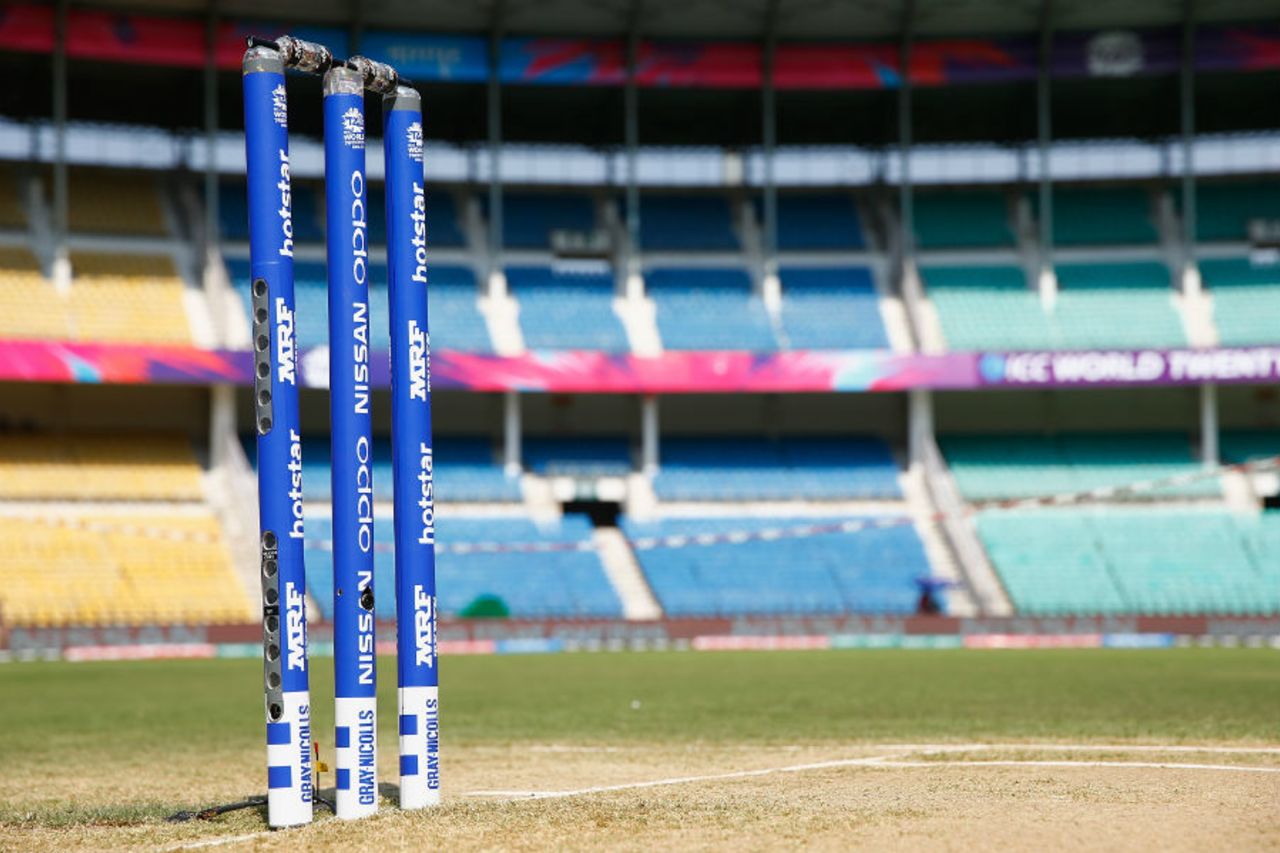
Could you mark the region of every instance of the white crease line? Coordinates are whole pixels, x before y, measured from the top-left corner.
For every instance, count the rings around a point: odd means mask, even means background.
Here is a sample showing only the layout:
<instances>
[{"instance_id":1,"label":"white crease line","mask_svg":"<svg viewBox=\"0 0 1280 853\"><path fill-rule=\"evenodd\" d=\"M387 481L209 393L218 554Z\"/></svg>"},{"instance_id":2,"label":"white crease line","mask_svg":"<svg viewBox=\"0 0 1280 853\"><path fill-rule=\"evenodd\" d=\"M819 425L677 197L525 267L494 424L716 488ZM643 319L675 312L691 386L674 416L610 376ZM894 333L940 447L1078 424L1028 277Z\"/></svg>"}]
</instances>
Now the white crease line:
<instances>
[{"instance_id":1,"label":"white crease line","mask_svg":"<svg viewBox=\"0 0 1280 853\"><path fill-rule=\"evenodd\" d=\"M699 782L757 777L781 773L793 773L824 769L871 765L895 757L890 755L828 761L698 776L675 777L663 779L560 791L531 791L485 790L467 792L466 796L544 799L573 797L587 794L678 785Z\"/></svg>"},{"instance_id":2,"label":"white crease line","mask_svg":"<svg viewBox=\"0 0 1280 853\"><path fill-rule=\"evenodd\" d=\"M1199 770L1260 773L1280 773L1280 767L1218 764L1151 762L1045 760L1041 761L1021 760L947 761L916 761L884 760L871 766L894 768L971 767L1053 767L1057 768L1080 767L1092 767Z\"/></svg>"},{"instance_id":3,"label":"white crease line","mask_svg":"<svg viewBox=\"0 0 1280 853\"><path fill-rule=\"evenodd\" d=\"M1178 753L1202 753L1280 755L1280 747L1247 747L1176 745L1072 744L995 743L973 743L969 744L881 744L870 747L878 750L887 749L926 753L963 752L968 751L1010 751L1015 750L1038 751L1064 751Z\"/></svg>"},{"instance_id":4,"label":"white crease line","mask_svg":"<svg viewBox=\"0 0 1280 853\"><path fill-rule=\"evenodd\" d=\"M272 835L272 830L260 832L224 837L177 843L160 849L162 851L175 851L208 848L250 841Z\"/></svg>"}]
</instances>

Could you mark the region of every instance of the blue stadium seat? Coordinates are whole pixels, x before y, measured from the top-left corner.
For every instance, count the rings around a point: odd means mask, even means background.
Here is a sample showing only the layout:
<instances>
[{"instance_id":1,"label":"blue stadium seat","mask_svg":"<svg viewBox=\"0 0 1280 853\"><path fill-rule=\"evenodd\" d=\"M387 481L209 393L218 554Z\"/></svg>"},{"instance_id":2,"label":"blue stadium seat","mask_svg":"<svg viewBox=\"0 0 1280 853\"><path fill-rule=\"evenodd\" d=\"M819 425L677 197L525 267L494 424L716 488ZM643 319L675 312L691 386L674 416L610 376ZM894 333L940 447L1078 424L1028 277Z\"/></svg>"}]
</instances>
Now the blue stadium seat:
<instances>
[{"instance_id":1,"label":"blue stadium seat","mask_svg":"<svg viewBox=\"0 0 1280 853\"><path fill-rule=\"evenodd\" d=\"M532 349L589 349L624 353L630 348L625 330L613 309L614 279L611 271L581 273L571 270L559 270L546 267L507 267L506 274L510 291L520 304L519 318L526 346Z\"/></svg>"},{"instance_id":2,"label":"blue stadium seat","mask_svg":"<svg viewBox=\"0 0 1280 853\"><path fill-rule=\"evenodd\" d=\"M528 469L536 473L553 476L562 475L586 477L621 476L631 472L632 464L629 441L624 437L577 436L573 437L529 437L524 440L522 457Z\"/></svg>"},{"instance_id":3,"label":"blue stadium seat","mask_svg":"<svg viewBox=\"0 0 1280 853\"><path fill-rule=\"evenodd\" d=\"M734 250L739 248L739 241L735 233L728 199L722 196L700 195L644 195L640 199L641 222L640 244L644 250Z\"/></svg>"},{"instance_id":4,"label":"blue stadium seat","mask_svg":"<svg viewBox=\"0 0 1280 853\"><path fill-rule=\"evenodd\" d=\"M569 617L574 618L616 618L622 616L622 606L594 549L536 553L453 553L449 545L483 542L589 544L592 526L584 516L569 515L557 522L538 523L524 517L456 517L443 512L437 514L437 581L440 613L451 616L460 614L482 597L499 598L513 618ZM333 553L323 546L333 538L331 518L309 515L306 519L308 586L326 619L332 616ZM392 520L379 517L375 523L375 612L380 620L395 619L394 540Z\"/></svg>"},{"instance_id":5,"label":"blue stadium seat","mask_svg":"<svg viewBox=\"0 0 1280 853\"><path fill-rule=\"evenodd\" d=\"M551 244L550 233L556 229L590 233L595 227L595 211L593 198L585 195L570 195L543 193L525 193L505 192L502 201L504 246L515 248L549 248Z\"/></svg>"},{"instance_id":6,"label":"blue stadium seat","mask_svg":"<svg viewBox=\"0 0 1280 853\"><path fill-rule=\"evenodd\" d=\"M491 443L486 439L445 436L435 436L433 446L433 471L437 494L441 500L455 502L518 502L523 498L518 477L508 476L495 457ZM329 439L307 438L302 442L304 499L326 501L331 500L331 451ZM375 500L391 501L393 493L391 444L388 439L374 437L372 471ZM244 436L242 442L249 459L256 465L256 443L253 436Z\"/></svg>"},{"instance_id":7,"label":"blue stadium seat","mask_svg":"<svg viewBox=\"0 0 1280 853\"><path fill-rule=\"evenodd\" d=\"M805 268L782 267L779 271L782 290L781 319L791 349L886 349L889 345L879 307L879 301L869 269L859 267Z\"/></svg>"},{"instance_id":8,"label":"blue stadium seat","mask_svg":"<svg viewBox=\"0 0 1280 853\"><path fill-rule=\"evenodd\" d=\"M737 269L689 268L685 269L656 269L646 272L646 291L656 305L657 323L664 348L676 350L730 350L771 351L778 347L769 317L760 296L754 293L751 282L745 271Z\"/></svg>"},{"instance_id":9,"label":"blue stadium seat","mask_svg":"<svg viewBox=\"0 0 1280 853\"><path fill-rule=\"evenodd\" d=\"M637 549L637 558L648 581L667 616L714 616L858 613L911 613L917 598L916 579L930 575L929 563L915 528L909 521L899 525L871 527L852 533L826 533L804 537ZM680 518L639 522L625 517L620 525L629 538L757 532L766 528L829 524L852 520L846 517L736 518Z\"/></svg>"},{"instance_id":10,"label":"blue stadium seat","mask_svg":"<svg viewBox=\"0 0 1280 853\"><path fill-rule=\"evenodd\" d=\"M654 478L654 490L662 501L803 499L890 499L902 497L897 478L898 470L886 443L876 438L789 438L774 442L766 439L717 437L713 438L670 438L661 442L660 467Z\"/></svg>"},{"instance_id":11,"label":"blue stadium seat","mask_svg":"<svg viewBox=\"0 0 1280 853\"><path fill-rule=\"evenodd\" d=\"M777 243L780 250L856 250L865 248L865 240L856 204L850 195L805 194L779 194L778 199Z\"/></svg>"}]
</instances>

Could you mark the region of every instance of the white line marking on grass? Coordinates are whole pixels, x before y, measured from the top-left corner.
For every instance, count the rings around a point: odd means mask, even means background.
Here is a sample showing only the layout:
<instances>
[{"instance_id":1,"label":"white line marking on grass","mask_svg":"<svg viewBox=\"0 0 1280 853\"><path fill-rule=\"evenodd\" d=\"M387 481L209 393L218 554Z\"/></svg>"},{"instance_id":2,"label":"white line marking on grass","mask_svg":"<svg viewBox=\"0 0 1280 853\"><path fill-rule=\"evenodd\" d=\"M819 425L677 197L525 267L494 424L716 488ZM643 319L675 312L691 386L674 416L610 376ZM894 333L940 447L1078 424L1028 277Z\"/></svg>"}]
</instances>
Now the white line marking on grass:
<instances>
[{"instance_id":1,"label":"white line marking on grass","mask_svg":"<svg viewBox=\"0 0 1280 853\"><path fill-rule=\"evenodd\" d=\"M1242 765L1141 761L1057 760L905 761L910 754L940 754L962 752L1012 750L1047 751L1137 752L1251 754L1271 755L1280 754L1280 747L1204 747L1188 745L1166 746L1152 745L976 744L900 744L875 746L877 750L894 750L892 754L825 761L705 775L677 777L557 791L480 790L467 792L465 796L490 798L543 799L566 798L590 794L670 786L703 782L759 777L775 774L850 767L917 769L937 767L1100 767L1146 769L1174 769L1256 773L1280 773L1280 767Z\"/></svg>"},{"instance_id":2,"label":"white line marking on grass","mask_svg":"<svg viewBox=\"0 0 1280 853\"><path fill-rule=\"evenodd\" d=\"M533 791L483 790L467 792L467 796L484 797L502 797L540 799L563 798L603 792L671 786L699 782L748 778L783 773L793 773L824 769L871 765L896 756L881 756L836 760L706 775L678 777L560 791Z\"/></svg>"},{"instance_id":3,"label":"white line marking on grass","mask_svg":"<svg viewBox=\"0 0 1280 853\"><path fill-rule=\"evenodd\" d=\"M253 833L178 843L159 849L163 851L175 851L208 848L249 841L270 836L274 833L269 830Z\"/></svg>"},{"instance_id":4,"label":"white line marking on grass","mask_svg":"<svg viewBox=\"0 0 1280 853\"><path fill-rule=\"evenodd\" d=\"M1151 769L1175 769L1263 773L1280 773L1280 767L1240 765L1160 762L1097 761L1042 760L923 761L884 760L870 765L877 767L913 769L918 768L947 767L1041 767L1070 768L1079 767L1088 768L1097 767Z\"/></svg>"}]
</instances>

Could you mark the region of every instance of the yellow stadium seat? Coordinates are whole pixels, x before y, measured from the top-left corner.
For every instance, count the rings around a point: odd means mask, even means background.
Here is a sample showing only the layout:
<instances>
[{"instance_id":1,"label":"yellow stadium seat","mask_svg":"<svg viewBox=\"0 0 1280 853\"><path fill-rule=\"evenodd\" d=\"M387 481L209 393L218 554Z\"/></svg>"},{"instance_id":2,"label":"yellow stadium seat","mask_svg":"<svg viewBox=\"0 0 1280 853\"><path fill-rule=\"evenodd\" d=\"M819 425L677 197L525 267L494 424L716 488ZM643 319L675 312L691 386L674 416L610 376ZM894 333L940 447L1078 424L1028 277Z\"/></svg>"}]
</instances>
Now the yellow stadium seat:
<instances>
[{"instance_id":1,"label":"yellow stadium seat","mask_svg":"<svg viewBox=\"0 0 1280 853\"><path fill-rule=\"evenodd\" d=\"M152 175L113 171L73 170L69 178L69 196L68 223L71 233L148 235L163 236L167 230L158 190Z\"/></svg>"}]
</instances>

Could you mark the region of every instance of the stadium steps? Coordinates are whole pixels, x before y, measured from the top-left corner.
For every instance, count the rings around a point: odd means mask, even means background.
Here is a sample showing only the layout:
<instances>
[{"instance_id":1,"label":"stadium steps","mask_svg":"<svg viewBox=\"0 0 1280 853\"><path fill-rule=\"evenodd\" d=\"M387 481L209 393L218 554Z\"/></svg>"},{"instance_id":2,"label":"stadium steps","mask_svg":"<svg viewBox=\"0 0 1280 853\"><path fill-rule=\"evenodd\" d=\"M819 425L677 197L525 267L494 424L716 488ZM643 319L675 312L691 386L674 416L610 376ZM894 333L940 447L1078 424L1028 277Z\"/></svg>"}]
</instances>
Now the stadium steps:
<instances>
[{"instance_id":1,"label":"stadium steps","mask_svg":"<svg viewBox=\"0 0 1280 853\"><path fill-rule=\"evenodd\" d=\"M494 350L497 355L512 356L523 354L526 348L523 334L519 321L519 305L507 290L505 276L499 271L493 273L486 291L478 300L478 308L485 321ZM499 278L500 284L495 289L493 278Z\"/></svg>"},{"instance_id":2,"label":"stadium steps","mask_svg":"<svg viewBox=\"0 0 1280 853\"><path fill-rule=\"evenodd\" d=\"M614 310L623 326L628 340L631 352L637 355L649 357L660 355L663 348L656 321L656 306L647 296L630 296L614 300Z\"/></svg>"},{"instance_id":3,"label":"stadium steps","mask_svg":"<svg viewBox=\"0 0 1280 853\"><path fill-rule=\"evenodd\" d=\"M926 484L924 473L917 465L900 475L901 486L911 515L915 520L915 528L922 542L934 576L948 580L957 585L943 593L946 603L945 612L949 615L959 617L971 617L979 615L973 595L964 582L964 574L944 527L936 518L937 511Z\"/></svg>"},{"instance_id":4,"label":"stadium steps","mask_svg":"<svg viewBox=\"0 0 1280 853\"><path fill-rule=\"evenodd\" d=\"M936 307L926 294L919 271L914 261L906 261L902 266L899 290L903 295L906 318L914 341L921 352L928 353L941 353L946 351L947 347L940 320Z\"/></svg>"},{"instance_id":5,"label":"stadium steps","mask_svg":"<svg viewBox=\"0 0 1280 853\"><path fill-rule=\"evenodd\" d=\"M616 527L596 527L592 533L592 538L608 579L622 603L624 617L631 621L661 619L662 611L623 533Z\"/></svg>"}]
</instances>

